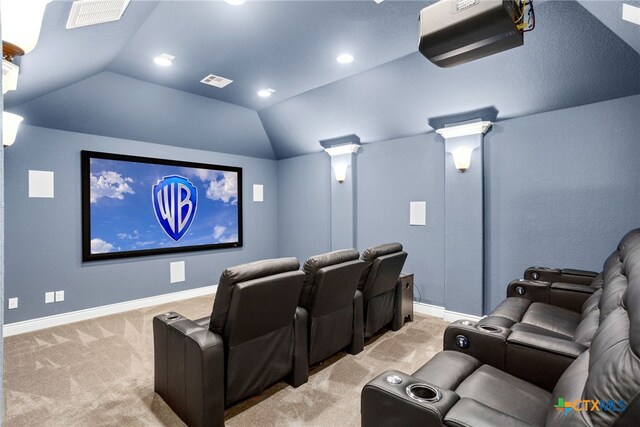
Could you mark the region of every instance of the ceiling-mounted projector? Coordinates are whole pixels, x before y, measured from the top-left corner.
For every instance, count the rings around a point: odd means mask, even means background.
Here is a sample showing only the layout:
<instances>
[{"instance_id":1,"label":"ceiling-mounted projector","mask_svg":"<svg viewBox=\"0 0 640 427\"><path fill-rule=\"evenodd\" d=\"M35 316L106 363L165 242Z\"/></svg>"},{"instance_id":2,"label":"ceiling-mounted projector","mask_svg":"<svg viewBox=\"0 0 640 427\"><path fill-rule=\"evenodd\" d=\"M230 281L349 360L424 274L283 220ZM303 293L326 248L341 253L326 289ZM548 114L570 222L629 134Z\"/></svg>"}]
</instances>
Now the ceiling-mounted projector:
<instances>
[{"instance_id":1,"label":"ceiling-mounted projector","mask_svg":"<svg viewBox=\"0 0 640 427\"><path fill-rule=\"evenodd\" d=\"M528 11L527 0L441 0L422 9L420 13L420 36L419 51L434 64L443 67L450 67L523 45L523 31L534 28L524 21L526 13L532 16L534 10Z\"/></svg>"}]
</instances>

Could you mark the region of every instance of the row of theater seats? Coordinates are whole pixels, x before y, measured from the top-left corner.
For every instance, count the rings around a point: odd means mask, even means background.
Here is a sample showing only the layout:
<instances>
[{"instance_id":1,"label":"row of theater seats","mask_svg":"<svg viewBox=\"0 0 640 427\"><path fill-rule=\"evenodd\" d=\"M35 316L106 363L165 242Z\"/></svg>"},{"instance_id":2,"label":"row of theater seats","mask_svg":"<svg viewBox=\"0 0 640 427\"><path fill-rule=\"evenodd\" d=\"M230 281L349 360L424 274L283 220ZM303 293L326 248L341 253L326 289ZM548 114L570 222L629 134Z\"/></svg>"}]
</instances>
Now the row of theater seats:
<instances>
[{"instance_id":1,"label":"row of theater seats","mask_svg":"<svg viewBox=\"0 0 640 427\"><path fill-rule=\"evenodd\" d=\"M188 426L223 426L225 408L243 399L259 393L267 387L282 379L295 387L307 382L309 366L321 361L346 348L353 355L363 350L365 337L371 336L388 324L395 331L403 325L400 307L402 289L398 279L407 256L399 242L368 248L361 258L355 249L345 249L311 257L306 261L301 272L297 258L284 258L259 261L226 269L220 277L211 316L193 321L171 311L153 319L155 390Z\"/></svg>"},{"instance_id":2,"label":"row of theater seats","mask_svg":"<svg viewBox=\"0 0 640 427\"><path fill-rule=\"evenodd\" d=\"M604 264L602 272L533 268L526 270L524 278L509 283L506 299L480 322L456 321L448 327L444 335L444 349L411 375L396 371L388 371L366 384L361 393L362 426L636 426L640 425L640 228L626 234Z\"/></svg>"}]
</instances>

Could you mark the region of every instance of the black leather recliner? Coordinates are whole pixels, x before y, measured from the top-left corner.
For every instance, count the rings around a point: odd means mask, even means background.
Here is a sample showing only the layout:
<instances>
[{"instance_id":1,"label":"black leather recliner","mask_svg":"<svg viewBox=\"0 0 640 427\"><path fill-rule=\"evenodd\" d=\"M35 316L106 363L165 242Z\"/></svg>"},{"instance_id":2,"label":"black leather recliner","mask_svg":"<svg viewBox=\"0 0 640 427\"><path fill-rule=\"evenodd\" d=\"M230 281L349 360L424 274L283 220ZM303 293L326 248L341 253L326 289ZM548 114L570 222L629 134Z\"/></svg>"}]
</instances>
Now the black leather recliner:
<instances>
[{"instance_id":1,"label":"black leather recliner","mask_svg":"<svg viewBox=\"0 0 640 427\"><path fill-rule=\"evenodd\" d=\"M283 378L295 388L308 380L307 347L307 319L305 310L297 306L304 276L295 257L254 262L225 269L220 278L211 316L193 321L173 312L156 316L153 321L154 336L155 390L188 426L224 426L224 408L238 401L256 394Z\"/></svg>"},{"instance_id":2,"label":"black leather recliner","mask_svg":"<svg viewBox=\"0 0 640 427\"><path fill-rule=\"evenodd\" d=\"M361 393L361 413L363 427L393 425L416 426L637 426L640 419L640 249L635 249L624 261L620 275L626 286L622 298L598 327L591 344L563 373L551 392L504 371L483 363L475 357L456 351L444 351L439 353L411 376L397 371L387 371L366 385ZM545 363L530 360L525 363Z\"/></svg>"},{"instance_id":3,"label":"black leather recliner","mask_svg":"<svg viewBox=\"0 0 640 427\"><path fill-rule=\"evenodd\" d=\"M309 366L327 358L348 346L348 351L352 354L357 354L364 348L363 325L363 306L362 293L356 289L365 263L358 259L359 255L355 249L344 249L310 257L305 263L303 269L305 277L298 305L306 309L308 316L308 324Z\"/></svg>"},{"instance_id":4,"label":"black leather recliner","mask_svg":"<svg viewBox=\"0 0 640 427\"><path fill-rule=\"evenodd\" d=\"M541 292L537 282L524 284L522 280L512 282L509 286L527 286L527 291L520 297L509 297L488 316L478 322L466 321L457 321L448 326L444 335L444 350L456 350L473 356L485 363L506 371L546 389L552 390L558 379L569 365L589 346L600 323L619 305L627 285L622 268L631 254L640 249L640 230L634 230L626 235L604 265L601 287L597 288L587 285L572 285L594 291L583 304L580 313L555 304L571 299L568 295L558 298L548 295L554 292L548 284L539 285L547 290ZM583 299L578 294L575 299Z\"/></svg>"},{"instance_id":5,"label":"black leather recliner","mask_svg":"<svg viewBox=\"0 0 640 427\"><path fill-rule=\"evenodd\" d=\"M365 264L365 268L360 279L358 289L362 292L364 300L364 337L369 338L386 325L391 324L391 330L399 330L404 322L401 312L402 288L398 281L401 272L407 257L407 254L400 243L387 243L366 249L361 257Z\"/></svg>"}]
</instances>

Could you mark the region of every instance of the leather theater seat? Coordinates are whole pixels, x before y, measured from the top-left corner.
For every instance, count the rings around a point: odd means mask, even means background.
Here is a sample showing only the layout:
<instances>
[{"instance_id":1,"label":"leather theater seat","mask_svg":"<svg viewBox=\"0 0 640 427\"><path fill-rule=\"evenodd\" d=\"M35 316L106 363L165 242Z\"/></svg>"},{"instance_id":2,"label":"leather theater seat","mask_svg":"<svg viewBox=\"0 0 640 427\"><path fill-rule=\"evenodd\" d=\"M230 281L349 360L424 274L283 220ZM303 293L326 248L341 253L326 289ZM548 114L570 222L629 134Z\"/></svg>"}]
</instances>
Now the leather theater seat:
<instances>
[{"instance_id":1,"label":"leather theater seat","mask_svg":"<svg viewBox=\"0 0 640 427\"><path fill-rule=\"evenodd\" d=\"M640 249L635 249L625 258L620 275L623 279L623 295L599 325L591 343L566 369L550 391L487 364L475 357L456 351L442 351L410 376L399 371L387 371L366 385L361 394L362 426L400 425L408 426L636 426L640 417ZM528 360L522 362L525 366L543 362Z\"/></svg>"},{"instance_id":2,"label":"leather theater seat","mask_svg":"<svg viewBox=\"0 0 640 427\"><path fill-rule=\"evenodd\" d=\"M364 261L358 259L360 254L354 249L344 249L310 257L304 264L304 281L298 305L306 310L308 315L308 346L309 365L319 362L347 347L351 354L358 354L364 348L362 293L357 290L358 281L365 266Z\"/></svg>"},{"instance_id":3,"label":"leather theater seat","mask_svg":"<svg viewBox=\"0 0 640 427\"><path fill-rule=\"evenodd\" d=\"M283 378L294 387L306 383L308 376L307 353L307 330L306 312L297 306L304 277L295 258L283 258L255 262L225 269L220 278L211 316L193 321L173 312L156 316L153 321L154 339L154 376L155 390L188 426L224 426L224 408L253 395Z\"/></svg>"},{"instance_id":4,"label":"leather theater seat","mask_svg":"<svg viewBox=\"0 0 640 427\"><path fill-rule=\"evenodd\" d=\"M625 235L614 252L605 261L602 273L588 285L581 285L566 283L555 283L521 280L512 282L508 289L508 297L491 312L487 317L479 323L506 327L514 331L521 331L570 340L588 346L598 325L609 312L609 306L617 304L613 300L621 298L622 266L629 253L640 247L640 229L635 229Z\"/></svg>"},{"instance_id":5,"label":"leather theater seat","mask_svg":"<svg viewBox=\"0 0 640 427\"><path fill-rule=\"evenodd\" d=\"M400 243L387 243L366 249L361 257L365 264L365 268L361 276L358 288L362 292L364 301L364 338L369 338L385 326L392 323L391 330L399 330L404 323L401 317L401 294L402 288L398 282L401 271L407 258L407 254Z\"/></svg>"}]
</instances>

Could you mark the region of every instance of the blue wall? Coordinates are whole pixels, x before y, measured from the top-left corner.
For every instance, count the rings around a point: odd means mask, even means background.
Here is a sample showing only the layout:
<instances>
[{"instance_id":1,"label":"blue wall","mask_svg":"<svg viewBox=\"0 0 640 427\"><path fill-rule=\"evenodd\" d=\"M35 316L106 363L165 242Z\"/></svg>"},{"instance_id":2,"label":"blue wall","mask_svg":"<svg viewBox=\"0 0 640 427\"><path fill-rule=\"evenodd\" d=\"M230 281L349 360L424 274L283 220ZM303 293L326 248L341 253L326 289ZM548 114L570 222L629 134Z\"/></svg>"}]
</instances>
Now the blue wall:
<instances>
[{"instance_id":1,"label":"blue wall","mask_svg":"<svg viewBox=\"0 0 640 427\"><path fill-rule=\"evenodd\" d=\"M278 256L296 256L302 264L309 256L329 251L331 246L331 182L330 157L323 152L284 160L278 161Z\"/></svg>"},{"instance_id":2,"label":"blue wall","mask_svg":"<svg viewBox=\"0 0 640 427\"><path fill-rule=\"evenodd\" d=\"M308 256L331 250L331 172L329 156L323 153L276 161L172 147L164 145L24 126L15 145L6 151L6 241L5 297L20 297L20 309L5 312L6 323L215 284L222 269L238 263L277 256L296 256L302 263ZM638 143L640 95L590 105L498 122L485 137L485 285L484 298L485 312L504 298L505 284L533 264L598 269L624 232L640 225L640 147ZM243 166L245 203L244 212L245 248L239 249L81 264L80 154L83 149ZM409 255L404 271L414 273L421 301L446 307L444 281L445 240L444 143L434 132L429 134L365 145L357 154L357 249L361 251L372 245L390 241L402 241ZM28 199L27 194L27 170L54 170L56 179L54 199ZM409 226L409 201L427 201L427 226ZM169 285L169 261L186 260L187 283ZM65 302L44 305L44 292L65 289ZM251 190L254 183L265 185L265 203L251 202Z\"/></svg>"},{"instance_id":3,"label":"blue wall","mask_svg":"<svg viewBox=\"0 0 640 427\"><path fill-rule=\"evenodd\" d=\"M22 126L14 146L6 150L6 230L5 243L10 250L6 251L5 297L19 297L19 308L5 312L5 322L9 323L39 317L216 284L222 270L228 266L260 259L276 257L278 252L277 213L277 161L174 147L163 145L26 126ZM80 153L82 149L144 156L238 166L243 167L243 205L244 243L243 248L86 263L81 263L81 206ZM55 172L55 199L28 198L28 169ZM169 262L185 259L187 282L169 284ZM65 302L44 305L44 292L65 289ZM252 184L264 184L265 200L262 204L252 202Z\"/></svg>"},{"instance_id":4,"label":"blue wall","mask_svg":"<svg viewBox=\"0 0 640 427\"><path fill-rule=\"evenodd\" d=\"M526 267L532 265L567 267L601 270L604 259L611 253L624 233L635 227L640 227L640 166L640 95L610 101L519 118L497 123L485 137L486 288L484 309L491 309L505 297L505 285L514 277L521 277Z\"/></svg>"},{"instance_id":5,"label":"blue wall","mask_svg":"<svg viewBox=\"0 0 640 427\"><path fill-rule=\"evenodd\" d=\"M397 140L365 145L357 155L358 169L358 184L357 245L360 252L371 246L387 242L401 242L409 255L402 271L414 274L414 283L416 296L420 295L423 302L444 306L444 145L440 137L432 133ZM427 226L409 226L409 207L410 201L427 201Z\"/></svg>"}]
</instances>

